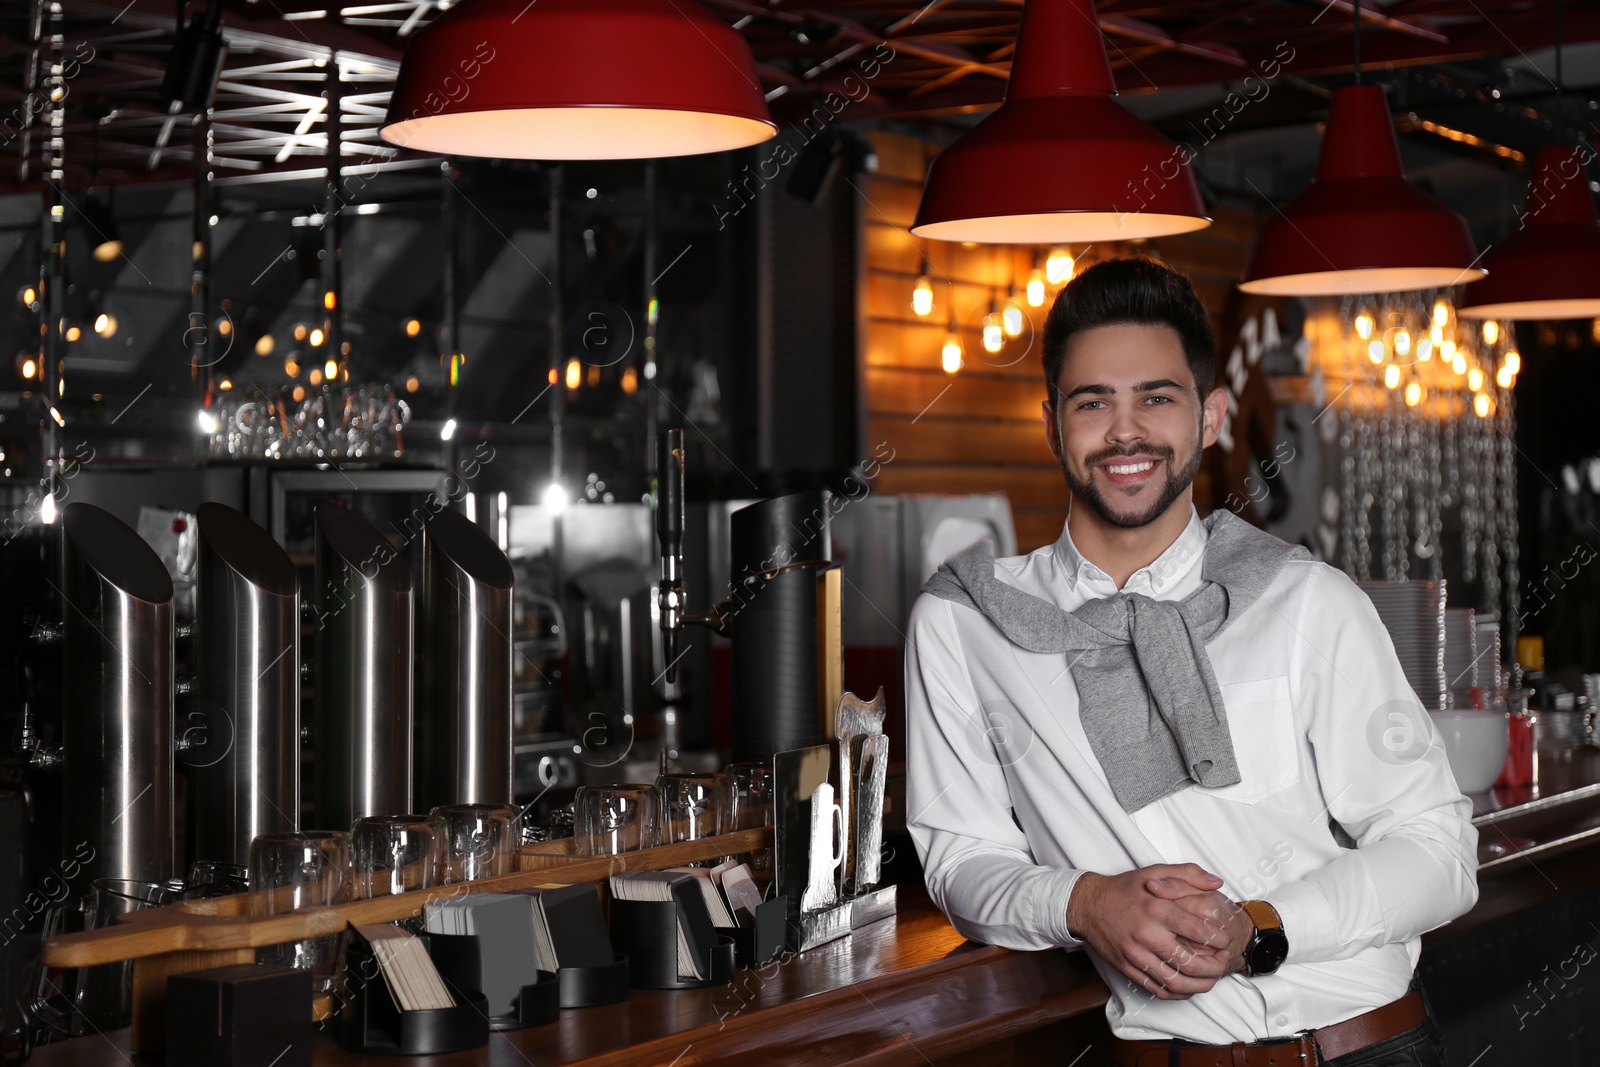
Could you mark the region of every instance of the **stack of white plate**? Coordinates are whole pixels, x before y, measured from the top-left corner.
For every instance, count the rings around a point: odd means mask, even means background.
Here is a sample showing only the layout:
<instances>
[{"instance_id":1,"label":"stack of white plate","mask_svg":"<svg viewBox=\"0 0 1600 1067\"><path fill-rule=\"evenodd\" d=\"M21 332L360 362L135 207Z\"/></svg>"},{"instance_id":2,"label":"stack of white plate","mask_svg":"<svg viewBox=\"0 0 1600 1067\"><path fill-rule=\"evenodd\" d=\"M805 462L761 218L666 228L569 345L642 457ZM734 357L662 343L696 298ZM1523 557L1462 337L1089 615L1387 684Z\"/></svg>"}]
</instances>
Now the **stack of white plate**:
<instances>
[{"instance_id":1,"label":"stack of white plate","mask_svg":"<svg viewBox=\"0 0 1600 1067\"><path fill-rule=\"evenodd\" d=\"M1445 614L1444 664L1447 688L1453 693L1474 688L1480 685L1481 670L1475 612L1472 608L1447 608ZM1471 707L1471 704L1461 704L1458 699L1457 707Z\"/></svg>"},{"instance_id":2,"label":"stack of white plate","mask_svg":"<svg viewBox=\"0 0 1600 1067\"><path fill-rule=\"evenodd\" d=\"M1399 582L1363 581L1357 583L1372 601L1390 636L1405 676L1426 709L1444 709L1450 705L1445 670L1445 618L1446 584L1443 580L1429 581L1419 580Z\"/></svg>"}]
</instances>

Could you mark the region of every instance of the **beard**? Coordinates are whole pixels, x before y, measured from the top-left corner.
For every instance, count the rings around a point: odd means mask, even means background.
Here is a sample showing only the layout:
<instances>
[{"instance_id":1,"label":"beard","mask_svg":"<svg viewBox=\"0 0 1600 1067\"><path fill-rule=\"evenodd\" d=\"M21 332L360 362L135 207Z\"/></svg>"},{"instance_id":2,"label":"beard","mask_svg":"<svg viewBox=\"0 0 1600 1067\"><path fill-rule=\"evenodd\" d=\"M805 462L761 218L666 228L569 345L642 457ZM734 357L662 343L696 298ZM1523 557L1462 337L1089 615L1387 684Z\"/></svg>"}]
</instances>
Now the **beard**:
<instances>
[{"instance_id":1,"label":"beard","mask_svg":"<svg viewBox=\"0 0 1600 1067\"><path fill-rule=\"evenodd\" d=\"M1149 525L1165 513L1183 491L1190 486L1199 469L1203 450L1203 427L1197 429L1195 444L1180 470L1175 466L1175 451L1167 446L1147 445L1131 451L1113 448L1096 453L1086 459L1085 465L1091 472L1089 478L1081 480L1074 475L1066 460L1063 446L1061 465L1065 480L1073 496L1082 502L1107 524L1124 529L1134 529ZM1152 455L1161 458L1167 477L1155 501L1141 512L1131 515L1114 512L1104 494L1093 482L1092 471L1097 465L1119 457L1132 455Z\"/></svg>"}]
</instances>

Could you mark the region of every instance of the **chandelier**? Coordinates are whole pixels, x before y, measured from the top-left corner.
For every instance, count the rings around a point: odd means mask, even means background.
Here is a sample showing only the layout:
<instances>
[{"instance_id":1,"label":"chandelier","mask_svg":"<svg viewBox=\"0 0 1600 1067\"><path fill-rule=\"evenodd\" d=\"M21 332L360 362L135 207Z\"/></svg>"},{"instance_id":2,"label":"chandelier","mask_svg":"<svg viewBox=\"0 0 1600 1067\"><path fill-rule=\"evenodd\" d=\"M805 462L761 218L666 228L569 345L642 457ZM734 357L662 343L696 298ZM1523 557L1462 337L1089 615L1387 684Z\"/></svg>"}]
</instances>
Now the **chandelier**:
<instances>
[{"instance_id":1,"label":"chandelier","mask_svg":"<svg viewBox=\"0 0 1600 1067\"><path fill-rule=\"evenodd\" d=\"M1513 388L1522 363L1510 323L1458 319L1449 289L1342 297L1339 344L1324 347L1313 371L1313 392L1335 395L1330 406L1338 411L1340 456L1340 566L1351 578L1395 581L1443 578L1445 523L1460 537L1460 577L1481 587L1479 609L1503 620L1507 637L1514 637L1519 579Z\"/></svg>"}]
</instances>

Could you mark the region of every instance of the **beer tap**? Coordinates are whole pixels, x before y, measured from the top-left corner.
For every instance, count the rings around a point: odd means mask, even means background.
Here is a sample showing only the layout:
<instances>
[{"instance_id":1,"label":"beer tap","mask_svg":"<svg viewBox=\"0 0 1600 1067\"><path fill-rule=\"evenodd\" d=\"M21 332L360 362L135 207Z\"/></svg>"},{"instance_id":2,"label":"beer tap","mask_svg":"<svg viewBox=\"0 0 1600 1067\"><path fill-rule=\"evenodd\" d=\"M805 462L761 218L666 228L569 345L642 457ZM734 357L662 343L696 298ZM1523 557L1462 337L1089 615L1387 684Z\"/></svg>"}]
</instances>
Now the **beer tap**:
<instances>
[{"instance_id":1,"label":"beer tap","mask_svg":"<svg viewBox=\"0 0 1600 1067\"><path fill-rule=\"evenodd\" d=\"M703 625L718 633L728 634L729 618L720 604L707 612L696 613L687 611L687 592L683 585L684 485L685 454L682 428L674 428L662 432L658 439L657 464L656 527L661 555L661 578L658 585L658 601L668 684L675 682L681 632L687 623Z\"/></svg>"}]
</instances>

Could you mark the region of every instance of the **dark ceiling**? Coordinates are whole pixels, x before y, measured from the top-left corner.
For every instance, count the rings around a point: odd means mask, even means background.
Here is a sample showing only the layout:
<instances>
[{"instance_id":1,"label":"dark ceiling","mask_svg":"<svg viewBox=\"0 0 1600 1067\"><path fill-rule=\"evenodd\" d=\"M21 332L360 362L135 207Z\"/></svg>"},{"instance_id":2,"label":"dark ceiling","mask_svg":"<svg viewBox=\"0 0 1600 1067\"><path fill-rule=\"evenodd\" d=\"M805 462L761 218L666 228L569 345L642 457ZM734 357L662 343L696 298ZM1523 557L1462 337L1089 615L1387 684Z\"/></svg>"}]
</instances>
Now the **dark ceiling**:
<instances>
[{"instance_id":1,"label":"dark ceiling","mask_svg":"<svg viewBox=\"0 0 1600 1067\"><path fill-rule=\"evenodd\" d=\"M219 177L321 168L326 159L329 61L337 54L342 160L350 166L388 156L376 133L405 43L441 6L441 0L397 0L364 4L338 0L221 0L230 49L212 118L213 166ZM841 118L854 121L971 115L1002 99L1021 8L1021 0L835 0L815 7L782 0L705 0L749 39L775 115L782 121L809 110L873 53L893 52ZM1239 82L1292 52L1280 75L1300 90L1236 128L1315 119L1328 87L1348 78L1352 63L1352 4L1341 0L1101 0L1098 17L1119 86L1138 107L1138 95ZM157 93L174 30L173 0L59 0L62 57L69 59L65 141L69 185L98 180L180 179L190 173L194 149L190 118L170 113ZM1538 126L1555 106L1551 73L1532 58L1556 39L1555 3L1506 0L1401 0L1361 8L1363 62L1377 77L1395 77L1384 68L1411 68L1406 83L1424 104L1482 105L1484 122L1514 103ZM27 121L30 69L50 55L48 5L38 0L8 0L0 14L0 104L8 114L0 131L0 190L38 187L40 135ZM1563 4L1562 35L1571 46L1600 40L1600 1Z\"/></svg>"}]
</instances>

